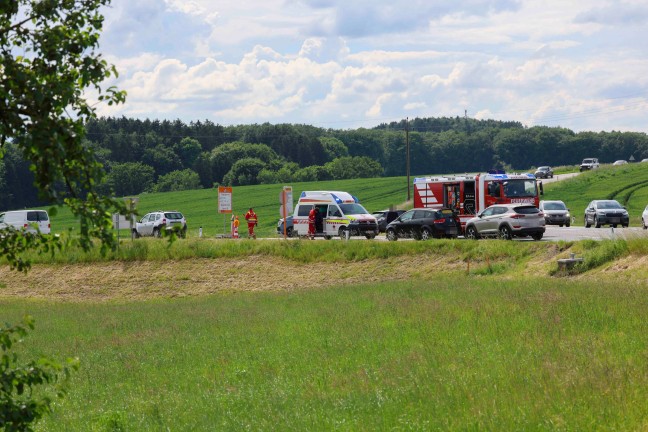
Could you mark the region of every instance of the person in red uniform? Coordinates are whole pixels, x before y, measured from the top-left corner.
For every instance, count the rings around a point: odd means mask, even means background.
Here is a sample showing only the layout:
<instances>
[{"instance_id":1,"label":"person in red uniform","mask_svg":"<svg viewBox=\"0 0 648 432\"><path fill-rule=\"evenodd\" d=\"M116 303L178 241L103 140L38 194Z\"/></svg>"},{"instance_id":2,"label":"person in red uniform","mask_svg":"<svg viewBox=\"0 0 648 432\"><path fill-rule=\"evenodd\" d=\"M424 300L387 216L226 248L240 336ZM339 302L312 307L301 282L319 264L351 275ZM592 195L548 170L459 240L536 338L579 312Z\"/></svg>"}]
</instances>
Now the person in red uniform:
<instances>
[{"instance_id":1,"label":"person in red uniform","mask_svg":"<svg viewBox=\"0 0 648 432\"><path fill-rule=\"evenodd\" d=\"M314 206L313 209L310 210L308 220L309 225L308 230L308 234L312 240L314 240L316 231L316 225L318 210L318 208Z\"/></svg>"},{"instance_id":2,"label":"person in red uniform","mask_svg":"<svg viewBox=\"0 0 648 432\"><path fill-rule=\"evenodd\" d=\"M258 219L256 214L253 210L253 208L249 208L249 211L246 213L245 218L247 222L248 226L248 230L249 238L253 238L256 239L256 236L254 230L255 227L258 223Z\"/></svg>"}]
</instances>

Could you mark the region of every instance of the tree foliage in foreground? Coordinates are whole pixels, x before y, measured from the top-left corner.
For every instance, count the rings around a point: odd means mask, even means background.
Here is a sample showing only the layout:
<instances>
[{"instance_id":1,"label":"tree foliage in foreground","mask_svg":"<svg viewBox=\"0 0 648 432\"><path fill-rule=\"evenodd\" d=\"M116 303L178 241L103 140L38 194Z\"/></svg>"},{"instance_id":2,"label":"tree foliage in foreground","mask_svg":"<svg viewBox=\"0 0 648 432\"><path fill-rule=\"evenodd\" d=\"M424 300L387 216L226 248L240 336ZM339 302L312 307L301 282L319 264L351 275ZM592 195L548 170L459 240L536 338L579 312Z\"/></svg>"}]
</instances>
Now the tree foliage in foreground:
<instances>
[{"instance_id":1,"label":"tree foliage in foreground","mask_svg":"<svg viewBox=\"0 0 648 432\"><path fill-rule=\"evenodd\" d=\"M125 93L113 87L101 90L100 83L117 74L116 69L107 63L97 51L99 38L103 23L100 7L109 4L110 0L13 0L0 2L0 157L8 143L15 143L34 175L34 183L41 199L54 204L67 205L80 220L80 241L84 248L90 248L92 237L100 238L103 249L115 244L111 228L111 209L121 208L118 202L100 195L96 190L104 175L102 165L97 161L91 148L84 143L85 123L95 116L95 109L85 94L89 92L95 94L98 101L110 105L124 101Z\"/></svg>"},{"instance_id":2,"label":"tree foliage in foreground","mask_svg":"<svg viewBox=\"0 0 648 432\"><path fill-rule=\"evenodd\" d=\"M80 219L79 242L84 249L91 248L93 238L100 239L102 251L116 246L111 223L112 210L125 211L124 204L100 194L97 188L104 177L103 167L96 159L92 147L84 139L86 123L95 116L95 109L86 94L91 92L99 102L111 105L125 100L125 93L111 86L104 92L99 86L104 80L117 75L115 68L107 63L97 51L103 17L98 10L111 0L0 0L0 160L4 159L8 147L20 154L32 173L39 198L52 204L65 205ZM50 383L59 397L65 392L59 381L78 365L74 360L63 366L45 357L20 365L15 347L33 326L33 321L27 317L22 325L6 325L0 332L0 429L7 431L32 431L32 424L50 410L51 399L40 386ZM0 253L12 268L27 270L30 264L20 257L28 249L51 252L62 246L56 236L31 236L19 231L10 230L0 235Z\"/></svg>"}]
</instances>

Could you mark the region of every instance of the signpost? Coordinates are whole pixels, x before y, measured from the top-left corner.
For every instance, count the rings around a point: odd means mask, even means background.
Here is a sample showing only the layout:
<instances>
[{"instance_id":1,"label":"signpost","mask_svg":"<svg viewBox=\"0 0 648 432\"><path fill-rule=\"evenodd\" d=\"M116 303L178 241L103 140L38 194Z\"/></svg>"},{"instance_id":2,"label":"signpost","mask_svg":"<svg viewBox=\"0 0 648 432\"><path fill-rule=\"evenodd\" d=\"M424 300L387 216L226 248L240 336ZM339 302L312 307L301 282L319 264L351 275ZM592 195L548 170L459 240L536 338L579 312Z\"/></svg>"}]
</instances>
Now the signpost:
<instances>
[{"instance_id":1,"label":"signpost","mask_svg":"<svg viewBox=\"0 0 648 432\"><path fill-rule=\"evenodd\" d=\"M280 215L283 219L283 230L284 240L287 236L287 216L293 212L293 207L292 186L284 186L283 189L279 195L279 201L281 205L279 211Z\"/></svg>"},{"instance_id":2,"label":"signpost","mask_svg":"<svg viewBox=\"0 0 648 432\"><path fill-rule=\"evenodd\" d=\"M232 187L222 186L218 186L218 212L223 214L224 228L223 227L224 232L223 237L227 237L231 236L231 229L229 235L227 234L226 229L226 215L232 213Z\"/></svg>"}]
</instances>

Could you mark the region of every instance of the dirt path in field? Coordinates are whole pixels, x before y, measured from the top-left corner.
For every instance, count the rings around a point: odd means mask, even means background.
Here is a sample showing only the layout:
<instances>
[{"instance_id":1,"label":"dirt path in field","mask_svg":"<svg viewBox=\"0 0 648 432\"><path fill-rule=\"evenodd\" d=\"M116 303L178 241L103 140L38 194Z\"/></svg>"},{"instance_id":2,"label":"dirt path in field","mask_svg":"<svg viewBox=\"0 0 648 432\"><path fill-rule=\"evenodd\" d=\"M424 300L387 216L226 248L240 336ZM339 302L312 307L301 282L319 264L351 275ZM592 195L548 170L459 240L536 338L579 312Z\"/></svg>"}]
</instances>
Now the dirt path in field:
<instances>
[{"instance_id":1,"label":"dirt path in field","mask_svg":"<svg viewBox=\"0 0 648 432\"><path fill-rule=\"evenodd\" d=\"M244 259L192 259L177 261L118 262L68 265L34 265L27 274L11 271L6 267L0 268L0 297L55 299L61 301L98 301L118 299L129 300L191 296L202 295L225 291L263 291L304 289L334 285L403 280L437 274L440 270L438 258L434 259L423 255L395 257L387 259L344 263L319 263L303 264L279 258L250 256ZM457 257L445 261L442 266L445 271L466 267L464 263Z\"/></svg>"},{"instance_id":2,"label":"dirt path in field","mask_svg":"<svg viewBox=\"0 0 648 432\"><path fill-rule=\"evenodd\" d=\"M479 270L497 262L484 260L470 262L471 276L465 276L469 265L458 255L431 255L421 254L353 262L317 263L304 264L276 257L252 256L241 259L191 259L172 261L145 261L58 265L34 265L27 274L9 270L7 266L0 267L0 301L4 298L26 298L76 302L122 301L207 295L222 292L257 291L285 291L367 283L412 280L434 280L444 273L461 277L479 277ZM608 279L629 284L648 284L648 256L627 256L580 275L570 277L575 279L597 280ZM550 268L557 258L566 257L569 252L551 248L522 263L509 263L505 257L498 261L510 267L498 276L504 279L549 275Z\"/></svg>"}]
</instances>

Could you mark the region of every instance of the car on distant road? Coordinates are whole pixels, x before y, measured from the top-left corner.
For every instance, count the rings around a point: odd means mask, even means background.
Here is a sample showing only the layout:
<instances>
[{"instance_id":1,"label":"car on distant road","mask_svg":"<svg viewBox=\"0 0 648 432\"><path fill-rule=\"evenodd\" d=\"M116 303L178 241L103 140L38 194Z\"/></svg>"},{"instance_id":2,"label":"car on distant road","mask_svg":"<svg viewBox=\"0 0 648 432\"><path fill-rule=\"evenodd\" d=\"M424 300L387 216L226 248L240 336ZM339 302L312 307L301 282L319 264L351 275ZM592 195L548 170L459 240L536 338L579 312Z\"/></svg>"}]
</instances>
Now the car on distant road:
<instances>
[{"instance_id":1,"label":"car on distant road","mask_svg":"<svg viewBox=\"0 0 648 432\"><path fill-rule=\"evenodd\" d=\"M647 205L642 213L641 219L642 223L643 229L648 229L648 205Z\"/></svg>"},{"instance_id":2,"label":"car on distant road","mask_svg":"<svg viewBox=\"0 0 648 432\"><path fill-rule=\"evenodd\" d=\"M644 158L646 159L642 159L641 162L648 162L648 158Z\"/></svg>"},{"instance_id":3,"label":"car on distant road","mask_svg":"<svg viewBox=\"0 0 648 432\"><path fill-rule=\"evenodd\" d=\"M584 224L586 228L590 228L593 224L596 228L600 228L603 225L609 225L616 228L618 224L624 227L628 227L629 223L629 214L626 208L622 206L617 200L592 200L585 209L584 220Z\"/></svg>"},{"instance_id":4,"label":"car on distant road","mask_svg":"<svg viewBox=\"0 0 648 432\"><path fill-rule=\"evenodd\" d=\"M553 178L554 174L552 168L548 166L540 166L535 172L535 177L538 178Z\"/></svg>"},{"instance_id":5,"label":"car on distant road","mask_svg":"<svg viewBox=\"0 0 648 432\"><path fill-rule=\"evenodd\" d=\"M465 237L469 239L478 239L484 237L498 237L501 239L509 240L515 237L525 237L530 236L535 240L541 240L544 234L546 223L542 212L532 204L497 204L486 208L477 214L477 216L468 220L465 229Z\"/></svg>"},{"instance_id":6,"label":"car on distant road","mask_svg":"<svg viewBox=\"0 0 648 432\"><path fill-rule=\"evenodd\" d=\"M380 232L385 232L387 225L405 212L405 210L382 210L371 213L376 219L378 226Z\"/></svg>"},{"instance_id":7,"label":"car on distant road","mask_svg":"<svg viewBox=\"0 0 648 432\"><path fill-rule=\"evenodd\" d=\"M417 240L427 240L433 238L456 238L460 230L460 223L454 212L450 209L445 209L415 208L404 213L386 226L386 238L391 241L395 241L401 238L413 238Z\"/></svg>"},{"instance_id":8,"label":"car on distant road","mask_svg":"<svg viewBox=\"0 0 648 432\"><path fill-rule=\"evenodd\" d=\"M286 228L286 233L287 237L292 237L296 234L294 231L293 221L293 217L292 215L285 218L287 219ZM284 221L282 217L278 222L277 227L277 234L283 237L284 233Z\"/></svg>"},{"instance_id":9,"label":"car on distant road","mask_svg":"<svg viewBox=\"0 0 648 432\"><path fill-rule=\"evenodd\" d=\"M539 202L539 209L544 215L546 225L556 225L570 227L571 219L570 210L566 206L563 201L557 200L544 200Z\"/></svg>"},{"instance_id":10,"label":"car on distant road","mask_svg":"<svg viewBox=\"0 0 648 432\"><path fill-rule=\"evenodd\" d=\"M132 232L132 238L138 238L144 236L160 237L165 234L173 232L183 238L186 237L187 227L186 219L180 211L160 211L148 213L137 222Z\"/></svg>"},{"instance_id":11,"label":"car on distant road","mask_svg":"<svg viewBox=\"0 0 648 432\"><path fill-rule=\"evenodd\" d=\"M582 160L582 162L580 166L580 172L599 168L600 164L597 158L587 158Z\"/></svg>"},{"instance_id":12,"label":"car on distant road","mask_svg":"<svg viewBox=\"0 0 648 432\"><path fill-rule=\"evenodd\" d=\"M618 166L627 164L629 163L625 160L618 160L613 163L614 166Z\"/></svg>"}]
</instances>

